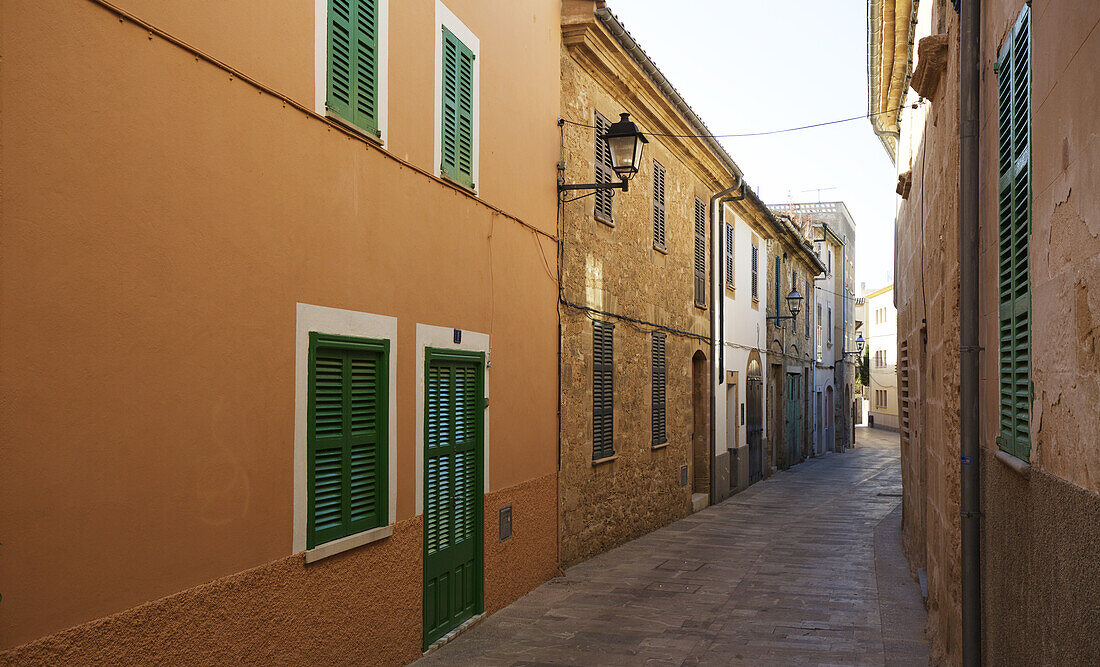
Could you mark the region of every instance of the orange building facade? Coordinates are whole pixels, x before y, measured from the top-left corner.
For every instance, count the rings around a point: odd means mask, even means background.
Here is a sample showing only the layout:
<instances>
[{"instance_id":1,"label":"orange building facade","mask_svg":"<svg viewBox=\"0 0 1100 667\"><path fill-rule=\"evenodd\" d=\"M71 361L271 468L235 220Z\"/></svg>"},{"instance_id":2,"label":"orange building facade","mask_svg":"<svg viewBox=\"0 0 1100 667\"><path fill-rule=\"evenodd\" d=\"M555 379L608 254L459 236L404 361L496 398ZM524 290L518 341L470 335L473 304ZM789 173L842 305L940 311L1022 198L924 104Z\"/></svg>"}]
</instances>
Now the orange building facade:
<instances>
[{"instance_id":1,"label":"orange building facade","mask_svg":"<svg viewBox=\"0 0 1100 667\"><path fill-rule=\"evenodd\" d=\"M557 1L469 0L157 3L80 1L3 4L0 83L3 117L0 247L0 661L134 662L155 656L170 661L292 661L320 654L339 662L404 663L452 630L512 601L554 574L557 567L557 321L555 164L558 159L560 9Z\"/></svg>"}]
</instances>

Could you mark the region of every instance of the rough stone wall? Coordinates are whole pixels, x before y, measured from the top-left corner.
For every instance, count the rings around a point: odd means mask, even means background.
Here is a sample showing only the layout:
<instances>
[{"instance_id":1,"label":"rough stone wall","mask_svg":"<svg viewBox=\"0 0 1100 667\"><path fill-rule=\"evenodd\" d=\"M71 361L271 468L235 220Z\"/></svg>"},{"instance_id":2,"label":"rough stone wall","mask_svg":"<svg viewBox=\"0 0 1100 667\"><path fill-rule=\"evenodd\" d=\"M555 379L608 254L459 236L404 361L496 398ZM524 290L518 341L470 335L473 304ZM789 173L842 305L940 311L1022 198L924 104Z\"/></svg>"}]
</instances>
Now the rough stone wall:
<instances>
[{"instance_id":1,"label":"rough stone wall","mask_svg":"<svg viewBox=\"0 0 1100 667\"><path fill-rule=\"evenodd\" d=\"M174 664L248 663L279 664L321 662L398 665L410 663L421 655L423 518L419 516L395 524L393 536L307 565L299 554L212 582L0 652L0 664L144 664L150 662ZM556 474L549 474L485 496L485 610L489 613L499 610L553 576L557 570L555 535L545 529L556 522ZM506 542L499 542L497 510L513 504L513 537Z\"/></svg>"},{"instance_id":2,"label":"rough stone wall","mask_svg":"<svg viewBox=\"0 0 1100 667\"><path fill-rule=\"evenodd\" d=\"M666 416L668 445L658 448L651 447L651 327L596 314L590 316L614 323L615 460L592 464L592 323L587 313L563 305L561 329L561 564L570 565L687 515L689 511L692 486L693 395L692 358L698 351L709 356L708 343L671 332L666 338ZM592 197L563 204L562 294L569 302L709 337L709 312L693 306L694 197L707 201L712 192L660 138L653 138L645 150L642 167L626 193L616 192L613 199L613 226L595 219ZM562 116L567 119L592 125L594 109L612 121L624 110L639 118L632 100L614 98L562 48ZM594 181L594 129L567 125L563 129L566 183ZM653 247L652 184L654 158L666 168L666 255ZM680 486L680 467L688 465L688 487Z\"/></svg>"},{"instance_id":3,"label":"rough stone wall","mask_svg":"<svg viewBox=\"0 0 1100 667\"><path fill-rule=\"evenodd\" d=\"M983 6L980 174L980 262L981 360L980 390L982 491L983 653L988 664L1091 664L1100 660L1096 583L1100 578L1096 549L1100 512L1096 492L1100 486L1100 425L1096 313L1100 307L1100 216L1094 177L1100 167L1100 148L1094 138L1100 128L1095 112L1100 95L1092 69L1100 57L1100 37L1089 31L1100 16L1100 8L1090 3L1033 3L1032 134L1033 187L1031 257L1033 383L1031 475L1024 479L994 458L999 425L997 265L996 80L992 67L1023 3L1002 1ZM934 662L955 664L961 660L959 501L958 100L958 18L950 10L938 21L948 36L947 68L933 99L928 102L922 137L902 135L901 144L912 140L915 158L897 169L912 172L912 190L898 211L896 284L899 339L909 346L912 435L903 439L904 541L913 568L928 568L928 632Z\"/></svg>"}]
</instances>

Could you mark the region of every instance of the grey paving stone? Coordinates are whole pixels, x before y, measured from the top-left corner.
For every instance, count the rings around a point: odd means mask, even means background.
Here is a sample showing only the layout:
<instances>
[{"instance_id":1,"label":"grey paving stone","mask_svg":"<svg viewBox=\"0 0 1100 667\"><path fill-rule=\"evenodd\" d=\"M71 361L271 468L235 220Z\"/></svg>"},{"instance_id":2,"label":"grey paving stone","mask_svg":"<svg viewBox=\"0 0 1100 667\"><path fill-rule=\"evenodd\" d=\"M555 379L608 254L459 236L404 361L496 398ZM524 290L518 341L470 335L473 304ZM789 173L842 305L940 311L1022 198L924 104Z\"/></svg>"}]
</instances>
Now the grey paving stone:
<instances>
[{"instance_id":1,"label":"grey paving stone","mask_svg":"<svg viewBox=\"0 0 1100 667\"><path fill-rule=\"evenodd\" d=\"M924 613L917 584L908 578L900 548L900 467L896 435L860 428L855 450L813 459L759 483L732 498L576 566L424 658L423 663L475 665L777 665L927 664L927 646L923 640Z\"/></svg>"}]
</instances>

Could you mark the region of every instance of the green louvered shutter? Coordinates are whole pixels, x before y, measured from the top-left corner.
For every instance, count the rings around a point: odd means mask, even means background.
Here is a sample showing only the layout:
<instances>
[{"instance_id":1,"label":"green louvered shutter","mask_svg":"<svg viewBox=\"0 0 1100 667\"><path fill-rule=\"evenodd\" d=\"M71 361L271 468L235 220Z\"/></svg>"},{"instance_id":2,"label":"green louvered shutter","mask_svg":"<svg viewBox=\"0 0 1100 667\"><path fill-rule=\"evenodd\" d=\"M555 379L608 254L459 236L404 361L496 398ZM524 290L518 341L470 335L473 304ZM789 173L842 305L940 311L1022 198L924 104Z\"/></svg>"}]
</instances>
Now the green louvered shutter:
<instances>
[{"instance_id":1,"label":"green louvered shutter","mask_svg":"<svg viewBox=\"0 0 1100 667\"><path fill-rule=\"evenodd\" d=\"M474 53L444 26L442 32L442 94L441 171L447 176L468 187L474 188L473 173L474 140L473 131L474 99Z\"/></svg>"},{"instance_id":2,"label":"green louvered shutter","mask_svg":"<svg viewBox=\"0 0 1100 667\"><path fill-rule=\"evenodd\" d=\"M706 204L696 196L694 211L694 295L695 306L702 308L706 306Z\"/></svg>"},{"instance_id":3,"label":"green louvered shutter","mask_svg":"<svg viewBox=\"0 0 1100 667\"><path fill-rule=\"evenodd\" d=\"M1029 239L1031 228L1030 68L1029 8L1025 6L1006 42L996 66L998 78L998 264L1000 372L1000 447L1013 456L1027 460L1030 453L1030 428L1031 382Z\"/></svg>"},{"instance_id":4,"label":"green louvered shutter","mask_svg":"<svg viewBox=\"0 0 1100 667\"><path fill-rule=\"evenodd\" d=\"M378 0L329 0L328 13L328 80L326 105L329 110L368 132L379 134L378 121Z\"/></svg>"},{"instance_id":5,"label":"green louvered shutter","mask_svg":"<svg viewBox=\"0 0 1100 667\"><path fill-rule=\"evenodd\" d=\"M387 412L388 342L310 334L308 427L308 548L387 523Z\"/></svg>"},{"instance_id":6,"label":"green louvered shutter","mask_svg":"<svg viewBox=\"0 0 1100 667\"><path fill-rule=\"evenodd\" d=\"M666 210L665 205L666 169L654 159L653 164L654 169L653 188L653 243L656 248L666 251Z\"/></svg>"}]
</instances>

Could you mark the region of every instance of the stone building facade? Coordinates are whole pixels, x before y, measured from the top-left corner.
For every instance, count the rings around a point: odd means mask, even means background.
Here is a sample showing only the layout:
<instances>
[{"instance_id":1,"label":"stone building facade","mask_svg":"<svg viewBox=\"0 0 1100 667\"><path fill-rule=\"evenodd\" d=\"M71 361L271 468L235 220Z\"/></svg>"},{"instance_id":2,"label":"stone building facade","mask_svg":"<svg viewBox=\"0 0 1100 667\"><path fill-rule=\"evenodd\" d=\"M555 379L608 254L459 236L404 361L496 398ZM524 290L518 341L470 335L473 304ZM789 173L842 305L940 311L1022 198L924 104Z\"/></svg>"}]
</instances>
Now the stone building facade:
<instances>
[{"instance_id":1,"label":"stone building facade","mask_svg":"<svg viewBox=\"0 0 1100 667\"><path fill-rule=\"evenodd\" d=\"M812 455L812 435L814 431L812 396L813 329L810 305L814 303L814 279L825 270L812 245L812 224L807 220L799 220L786 214L778 214L785 233L767 243L766 261L761 271L766 278L767 319L767 366L765 370L765 383L767 395L768 451L766 461L771 469L785 469L802 461ZM797 303L800 312L792 316L789 298L794 291L802 297Z\"/></svg>"},{"instance_id":2,"label":"stone building facade","mask_svg":"<svg viewBox=\"0 0 1100 667\"><path fill-rule=\"evenodd\" d=\"M979 112L979 277L977 305L959 304L960 17L947 1L912 3L871 1L869 87L904 102L886 144L898 171L895 286L902 447L904 543L914 572L927 573L928 634L935 663L958 664L962 659L962 624L960 484L960 310L979 308L979 411L980 479L981 651L986 664L1098 664L1100 655L1100 469L1100 354L1100 201L1095 181L1100 170L1100 91L1095 65L1100 61L1100 4L999 0L981 2ZM914 44L911 69L902 52L887 58L897 40Z\"/></svg>"},{"instance_id":3,"label":"stone building facade","mask_svg":"<svg viewBox=\"0 0 1100 667\"><path fill-rule=\"evenodd\" d=\"M561 231L561 425L560 429L561 561L567 566L673 521L708 502L711 489L710 364L710 197L737 181L737 167L715 142L700 139L651 136L639 171L627 190L581 198L563 197ZM602 177L600 128L627 112L643 132L659 135L710 134L604 6L590 0L568 0L562 5L561 108L565 183L593 183Z\"/></svg>"}]
</instances>

